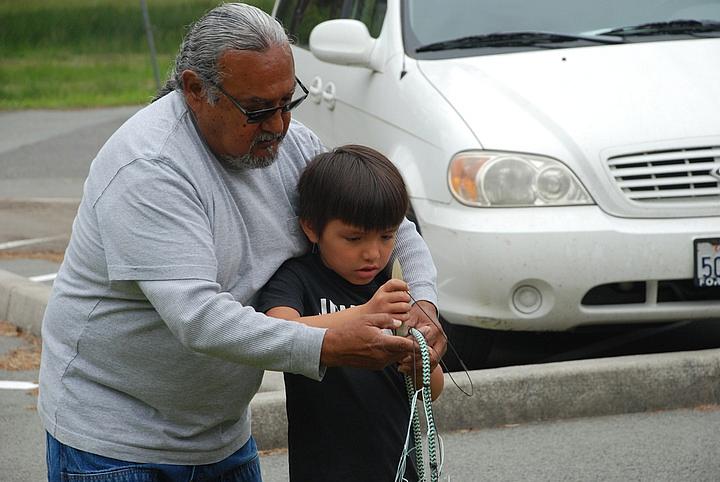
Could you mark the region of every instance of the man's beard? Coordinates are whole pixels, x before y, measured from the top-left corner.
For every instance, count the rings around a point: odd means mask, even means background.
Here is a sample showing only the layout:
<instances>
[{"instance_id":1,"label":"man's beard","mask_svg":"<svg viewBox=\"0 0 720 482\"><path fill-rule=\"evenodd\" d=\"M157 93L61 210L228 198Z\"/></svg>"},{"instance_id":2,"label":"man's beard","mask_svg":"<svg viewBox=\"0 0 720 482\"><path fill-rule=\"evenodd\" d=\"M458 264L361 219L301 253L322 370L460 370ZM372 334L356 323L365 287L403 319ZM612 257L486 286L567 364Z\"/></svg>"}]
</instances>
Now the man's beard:
<instances>
[{"instance_id":1,"label":"man's beard","mask_svg":"<svg viewBox=\"0 0 720 482\"><path fill-rule=\"evenodd\" d=\"M219 156L218 159L225 168L232 171L238 171L248 169L255 169L268 167L276 160L280 144L284 138L284 134L276 134L262 133L254 138L249 150L246 154L239 156L228 156L230 155ZM269 155L263 157L254 155L252 153L258 143L277 140L279 142L267 150Z\"/></svg>"}]
</instances>

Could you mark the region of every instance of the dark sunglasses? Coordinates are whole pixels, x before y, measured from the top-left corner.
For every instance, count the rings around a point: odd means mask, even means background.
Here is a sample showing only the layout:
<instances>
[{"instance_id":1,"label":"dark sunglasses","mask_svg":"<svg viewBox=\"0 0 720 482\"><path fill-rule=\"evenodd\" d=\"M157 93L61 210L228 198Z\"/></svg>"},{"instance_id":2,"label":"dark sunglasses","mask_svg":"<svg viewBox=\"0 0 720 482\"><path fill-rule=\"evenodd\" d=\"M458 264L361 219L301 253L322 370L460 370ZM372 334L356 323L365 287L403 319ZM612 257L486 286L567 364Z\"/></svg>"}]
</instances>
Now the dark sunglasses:
<instances>
[{"instance_id":1,"label":"dark sunglasses","mask_svg":"<svg viewBox=\"0 0 720 482\"><path fill-rule=\"evenodd\" d=\"M212 84L224 94L247 119L247 123L260 123L274 116L279 109L283 113L289 112L300 105L308 96L308 90L297 77L294 78L304 93L302 96L278 107L249 111L245 110L235 98L228 93L218 84Z\"/></svg>"}]
</instances>

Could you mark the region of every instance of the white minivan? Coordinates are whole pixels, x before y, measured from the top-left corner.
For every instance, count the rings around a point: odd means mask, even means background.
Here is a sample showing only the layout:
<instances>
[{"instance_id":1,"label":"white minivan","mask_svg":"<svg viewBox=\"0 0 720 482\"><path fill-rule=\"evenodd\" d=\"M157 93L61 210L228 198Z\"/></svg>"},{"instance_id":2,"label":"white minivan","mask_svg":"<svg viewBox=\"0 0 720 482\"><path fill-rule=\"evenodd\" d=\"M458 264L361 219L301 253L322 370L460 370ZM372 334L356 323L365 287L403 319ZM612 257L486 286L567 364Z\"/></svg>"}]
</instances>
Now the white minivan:
<instances>
[{"instance_id":1,"label":"white minivan","mask_svg":"<svg viewBox=\"0 0 720 482\"><path fill-rule=\"evenodd\" d=\"M309 87L310 97L293 115L316 132L328 147L349 143L367 144L386 154L401 170L410 193L414 219L438 266L439 311L465 345L463 357L483 356L484 346L474 327L502 330L565 330L587 325L720 318L720 0L277 0L273 12L296 41L293 47L298 77Z\"/></svg>"}]
</instances>

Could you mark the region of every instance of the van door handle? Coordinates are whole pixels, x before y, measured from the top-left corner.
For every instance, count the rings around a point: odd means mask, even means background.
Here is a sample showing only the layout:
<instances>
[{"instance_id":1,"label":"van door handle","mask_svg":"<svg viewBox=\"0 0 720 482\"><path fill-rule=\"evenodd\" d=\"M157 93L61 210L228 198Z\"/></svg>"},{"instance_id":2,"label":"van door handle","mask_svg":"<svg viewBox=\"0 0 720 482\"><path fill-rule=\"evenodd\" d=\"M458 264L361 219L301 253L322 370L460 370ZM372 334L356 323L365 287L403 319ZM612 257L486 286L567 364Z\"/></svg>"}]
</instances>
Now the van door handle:
<instances>
[{"instance_id":1,"label":"van door handle","mask_svg":"<svg viewBox=\"0 0 720 482\"><path fill-rule=\"evenodd\" d=\"M336 88L333 82L328 82L323 90L322 96L323 101L327 104L328 109L333 110L335 106L336 98Z\"/></svg>"},{"instance_id":2,"label":"van door handle","mask_svg":"<svg viewBox=\"0 0 720 482\"><path fill-rule=\"evenodd\" d=\"M319 105L321 98L322 84L322 80L319 76L313 77L313 79L308 89L310 97L311 97L312 101Z\"/></svg>"}]
</instances>

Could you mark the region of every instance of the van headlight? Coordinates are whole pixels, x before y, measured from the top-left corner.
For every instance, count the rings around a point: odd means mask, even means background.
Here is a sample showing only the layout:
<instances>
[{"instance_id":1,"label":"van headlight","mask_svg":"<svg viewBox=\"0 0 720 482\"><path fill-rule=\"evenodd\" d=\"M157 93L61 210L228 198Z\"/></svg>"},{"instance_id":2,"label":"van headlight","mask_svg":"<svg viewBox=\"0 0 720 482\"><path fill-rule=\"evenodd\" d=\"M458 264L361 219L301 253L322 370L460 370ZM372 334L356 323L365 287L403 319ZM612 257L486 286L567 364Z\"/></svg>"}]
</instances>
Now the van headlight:
<instances>
[{"instance_id":1,"label":"van headlight","mask_svg":"<svg viewBox=\"0 0 720 482\"><path fill-rule=\"evenodd\" d=\"M451 191L458 201L468 205L490 207L572 205L593 204L592 199L574 174L562 163L554 159L535 155L492 151L468 151L459 153L451 160L449 170L449 183Z\"/></svg>"}]
</instances>

